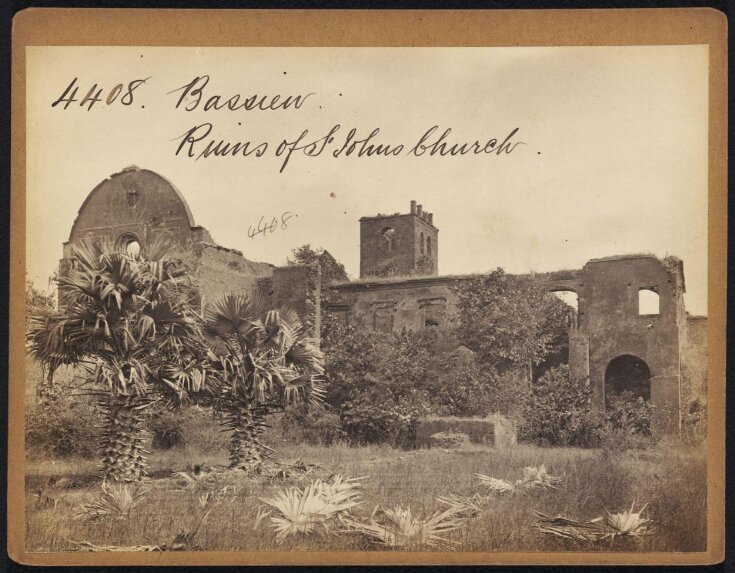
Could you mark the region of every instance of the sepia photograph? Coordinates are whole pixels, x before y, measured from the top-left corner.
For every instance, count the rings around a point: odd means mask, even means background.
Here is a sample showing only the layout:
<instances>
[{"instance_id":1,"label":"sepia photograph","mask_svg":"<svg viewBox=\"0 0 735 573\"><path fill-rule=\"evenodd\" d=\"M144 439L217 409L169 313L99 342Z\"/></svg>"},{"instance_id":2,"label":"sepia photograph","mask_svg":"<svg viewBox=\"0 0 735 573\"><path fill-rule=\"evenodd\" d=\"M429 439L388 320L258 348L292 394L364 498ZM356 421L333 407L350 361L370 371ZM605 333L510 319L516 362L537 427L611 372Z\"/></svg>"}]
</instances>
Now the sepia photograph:
<instances>
[{"instance_id":1,"label":"sepia photograph","mask_svg":"<svg viewBox=\"0 0 735 573\"><path fill-rule=\"evenodd\" d=\"M712 508L713 450L719 452L724 371L712 371L713 349L720 357L725 341L713 341L712 325L724 291L712 290L713 241L725 233L712 225L712 51L707 43L647 42L636 45L292 45L233 41L233 45L30 43L23 48L22 142L23 234L24 327L14 327L22 379L12 378L18 413L18 532L23 556L118 556L120 565L140 554L231 555L229 563L290 562L328 552L328 563L398 562L432 562L432 553L456 562L494 562L493 555L544 555L548 563L572 554L587 563L603 552L608 562L657 555L713 560Z\"/></svg>"}]
</instances>

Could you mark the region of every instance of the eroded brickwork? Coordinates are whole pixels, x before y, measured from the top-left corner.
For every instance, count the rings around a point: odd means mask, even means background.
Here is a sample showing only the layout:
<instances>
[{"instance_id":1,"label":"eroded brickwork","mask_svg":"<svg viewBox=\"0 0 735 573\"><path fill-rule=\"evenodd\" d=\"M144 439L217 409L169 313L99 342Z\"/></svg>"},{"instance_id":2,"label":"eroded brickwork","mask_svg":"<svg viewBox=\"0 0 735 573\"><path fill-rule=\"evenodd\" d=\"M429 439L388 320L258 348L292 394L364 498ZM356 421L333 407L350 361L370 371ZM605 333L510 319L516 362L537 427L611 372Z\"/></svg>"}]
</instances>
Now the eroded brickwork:
<instances>
[{"instance_id":1,"label":"eroded brickwork","mask_svg":"<svg viewBox=\"0 0 735 573\"><path fill-rule=\"evenodd\" d=\"M589 377L599 404L604 405L606 393L629 382L631 392L643 385L656 409L656 431L672 431L679 426L680 396L683 368L700 387L706 382L706 318L689 318L682 303L685 287L682 261L673 257L662 259L647 255L631 255L590 260L583 268L533 275L514 275L511 280L539 280L550 290L576 293L578 302L577 322L570 327L569 360L571 375L581 379ZM412 277L369 279L332 285L336 295L329 308L339 317L365 328L382 331L431 327L448 330L452 327L447 320L456 303L456 287L470 277ZM643 363L648 370L648 380L620 381L613 363L616 359L623 372L636 372L634 367L625 369L625 363ZM655 314L641 307L641 290L659 301Z\"/></svg>"},{"instance_id":2,"label":"eroded brickwork","mask_svg":"<svg viewBox=\"0 0 735 573\"><path fill-rule=\"evenodd\" d=\"M583 268L533 275L551 291L566 291L577 296L577 321L570 326L569 353L570 374L577 378L590 377L598 403L604 404L612 389L629 388L644 394L657 408L657 427L666 431L678 427L683 383L687 393L706 390L707 363L707 323L704 317L689 317L684 308L685 281L682 262L673 256L661 260L647 254L592 259ZM90 192L74 224L59 269L63 276L71 264L71 245L84 238L106 238L125 246L134 241L143 246L162 234L172 240L190 269L204 306L223 292L261 292L276 308L287 304L297 310L309 334L319 337L321 314L321 278L319 265L280 267L248 260L238 251L218 246L205 228L196 226L187 204L174 186L156 173L132 167L110 177ZM447 333L452 328L448 320L456 305L456 287L470 276L438 276L438 230L434 225L433 216L412 200L409 213L361 218L360 280L330 285L329 310L342 319L366 329L388 332L403 329L436 328ZM515 275L510 280L531 280L531 275Z\"/></svg>"},{"instance_id":3,"label":"eroded brickwork","mask_svg":"<svg viewBox=\"0 0 735 573\"><path fill-rule=\"evenodd\" d=\"M108 178L92 190L80 209L71 231L69 241L64 244L64 257L60 262L60 274L64 275L73 263L71 255L73 245L84 239L106 239L122 247L136 241L142 248L150 244L158 237L165 237L172 245L176 253L188 266L192 280L199 292L202 308L225 292L249 294L262 286L270 290L275 284L280 297L279 305L289 301L283 282L290 282L291 305L298 311L303 321L313 327L319 325L318 308L297 297L307 297L314 288L308 285L314 282L313 274L277 268L273 265L249 260L239 251L217 245L206 228L195 225L193 217L181 193L168 181L152 171L130 167Z\"/></svg>"},{"instance_id":4,"label":"eroded brickwork","mask_svg":"<svg viewBox=\"0 0 735 573\"><path fill-rule=\"evenodd\" d=\"M424 211L422 205L418 205L412 200L409 214L378 215L373 217L361 217L360 222L360 277L421 276L438 276L438 230L433 223L433 214Z\"/></svg>"}]
</instances>

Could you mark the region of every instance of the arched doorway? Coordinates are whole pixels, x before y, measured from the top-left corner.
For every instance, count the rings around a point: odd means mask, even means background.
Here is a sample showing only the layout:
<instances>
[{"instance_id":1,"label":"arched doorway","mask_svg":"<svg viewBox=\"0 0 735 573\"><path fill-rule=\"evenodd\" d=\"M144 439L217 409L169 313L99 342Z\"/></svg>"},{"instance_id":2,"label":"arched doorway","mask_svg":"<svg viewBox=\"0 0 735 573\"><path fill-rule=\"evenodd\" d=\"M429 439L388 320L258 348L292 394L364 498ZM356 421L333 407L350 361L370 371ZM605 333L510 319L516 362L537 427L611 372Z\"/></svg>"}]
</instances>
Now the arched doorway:
<instances>
[{"instance_id":1,"label":"arched doorway","mask_svg":"<svg viewBox=\"0 0 735 573\"><path fill-rule=\"evenodd\" d=\"M649 368L645 361L633 355L622 355L613 359L606 368L604 377L605 397L607 403L611 398L619 396L625 392L629 392L633 398L642 398L650 402L651 387L650 383L651 373Z\"/></svg>"},{"instance_id":2,"label":"arched doorway","mask_svg":"<svg viewBox=\"0 0 735 573\"><path fill-rule=\"evenodd\" d=\"M134 257L138 257L140 253L141 249L141 244L136 234L130 233L124 233L118 240L118 244L129 256Z\"/></svg>"}]
</instances>

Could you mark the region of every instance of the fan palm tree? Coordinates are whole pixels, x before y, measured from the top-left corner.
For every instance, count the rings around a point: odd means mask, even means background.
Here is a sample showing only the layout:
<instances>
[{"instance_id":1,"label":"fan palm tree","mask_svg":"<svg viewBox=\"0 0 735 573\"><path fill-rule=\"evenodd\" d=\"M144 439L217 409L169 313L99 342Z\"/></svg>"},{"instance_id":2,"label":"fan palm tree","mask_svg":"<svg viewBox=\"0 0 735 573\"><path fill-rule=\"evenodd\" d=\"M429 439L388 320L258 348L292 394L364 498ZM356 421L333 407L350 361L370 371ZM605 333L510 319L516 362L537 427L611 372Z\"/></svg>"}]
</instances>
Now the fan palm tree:
<instances>
[{"instance_id":1,"label":"fan palm tree","mask_svg":"<svg viewBox=\"0 0 735 573\"><path fill-rule=\"evenodd\" d=\"M312 404L320 402L323 394L320 377L323 373L323 355L313 340L305 336L304 329L295 311L287 307L276 310L269 309L265 300L259 295L224 294L204 310L204 334L215 360L222 391L222 408L225 414L224 427L230 434L230 467L251 471L256 471L270 450L260 439L264 426L262 407L273 404L282 405L302 401Z\"/></svg>"},{"instance_id":2,"label":"fan palm tree","mask_svg":"<svg viewBox=\"0 0 735 573\"><path fill-rule=\"evenodd\" d=\"M66 276L57 279L62 298L59 310L47 309L29 315L28 341L31 354L48 369L51 377L60 365L71 365L85 369L87 382L97 396L106 419L102 442L104 476L106 480L137 481L145 475L147 462L143 448L144 434L144 409L154 401L162 398L169 403L178 402L206 386L209 378L206 352L197 318L189 304L194 292L189 283L187 271L180 261L168 255L170 248L164 240L159 240L141 252L129 252L106 241L85 241L74 248L75 265Z\"/></svg>"}]
</instances>

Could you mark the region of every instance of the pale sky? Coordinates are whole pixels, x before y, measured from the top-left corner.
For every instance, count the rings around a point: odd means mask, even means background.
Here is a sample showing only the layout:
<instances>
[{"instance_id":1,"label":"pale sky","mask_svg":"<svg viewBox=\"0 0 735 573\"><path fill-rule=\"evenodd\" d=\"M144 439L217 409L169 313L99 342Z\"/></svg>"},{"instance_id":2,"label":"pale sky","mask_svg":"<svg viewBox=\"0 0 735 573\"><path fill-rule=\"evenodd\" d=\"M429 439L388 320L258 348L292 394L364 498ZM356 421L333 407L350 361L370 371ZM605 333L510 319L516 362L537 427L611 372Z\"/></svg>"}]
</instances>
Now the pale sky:
<instances>
[{"instance_id":1,"label":"pale sky","mask_svg":"<svg viewBox=\"0 0 735 573\"><path fill-rule=\"evenodd\" d=\"M412 198L433 214L439 233L439 274L462 274L502 267L511 274L582 267L588 259L641 252L677 256L684 260L687 310L706 315L708 54L706 46L658 46L650 47L447 48L230 48L28 47L27 106L27 268L30 279L43 288L57 265L79 207L92 189L105 178L131 165L153 170L172 182L187 200L197 224L206 227L220 245L241 250L248 259L283 265L292 248L307 243L328 249L355 279L359 274L359 217L407 211ZM212 111L174 109L180 93L166 94L207 73L211 77L203 96L312 94L299 109ZM501 140L518 127L514 140L525 142L508 155L472 155L438 158L409 156L408 151L432 125L451 129L449 143ZM214 124L209 138L269 144L264 156L191 158L175 155L181 134L204 121ZM380 127L375 143L406 146L399 157L331 157L353 127L361 138ZM279 143L309 129L308 142L325 136L336 123L342 125L332 145L318 158L294 153L283 173L278 173L284 158L274 156ZM88 111L78 105L50 107L76 76L80 101L95 82L103 89L102 99ZM247 227L287 211L296 212L287 229L249 239ZM135 89L132 106L104 103L114 85L148 77L147 83Z\"/></svg>"}]
</instances>

